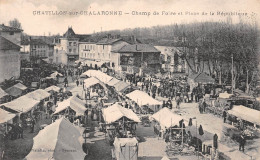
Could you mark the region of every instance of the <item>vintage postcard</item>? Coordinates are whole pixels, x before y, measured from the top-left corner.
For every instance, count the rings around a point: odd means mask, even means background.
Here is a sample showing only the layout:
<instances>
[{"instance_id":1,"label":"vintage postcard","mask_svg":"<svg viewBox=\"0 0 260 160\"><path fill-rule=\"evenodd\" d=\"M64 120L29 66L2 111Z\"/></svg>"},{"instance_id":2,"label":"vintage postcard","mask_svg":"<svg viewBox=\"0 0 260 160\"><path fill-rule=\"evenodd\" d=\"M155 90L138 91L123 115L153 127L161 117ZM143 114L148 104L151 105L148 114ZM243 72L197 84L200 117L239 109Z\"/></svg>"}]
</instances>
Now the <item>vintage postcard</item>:
<instances>
[{"instance_id":1,"label":"vintage postcard","mask_svg":"<svg viewBox=\"0 0 260 160\"><path fill-rule=\"evenodd\" d=\"M260 15L260 0L136 0L0 0L0 160L168 160L260 160L260 33L259 29Z\"/></svg>"}]
</instances>

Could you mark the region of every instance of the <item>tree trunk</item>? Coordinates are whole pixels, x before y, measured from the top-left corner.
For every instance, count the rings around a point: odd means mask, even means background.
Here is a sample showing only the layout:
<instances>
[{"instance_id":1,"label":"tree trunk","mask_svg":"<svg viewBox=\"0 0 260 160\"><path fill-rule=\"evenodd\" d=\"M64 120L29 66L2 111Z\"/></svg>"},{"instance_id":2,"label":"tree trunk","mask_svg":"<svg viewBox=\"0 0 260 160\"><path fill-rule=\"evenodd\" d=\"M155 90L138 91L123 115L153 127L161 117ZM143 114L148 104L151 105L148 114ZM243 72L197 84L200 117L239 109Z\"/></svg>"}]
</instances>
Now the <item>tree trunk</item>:
<instances>
[{"instance_id":1,"label":"tree trunk","mask_svg":"<svg viewBox=\"0 0 260 160\"><path fill-rule=\"evenodd\" d=\"M249 81L248 78L249 80L248 75L249 77L248 72L249 72L248 68L246 68L246 72L247 76L246 81L246 93L249 93Z\"/></svg>"}]
</instances>

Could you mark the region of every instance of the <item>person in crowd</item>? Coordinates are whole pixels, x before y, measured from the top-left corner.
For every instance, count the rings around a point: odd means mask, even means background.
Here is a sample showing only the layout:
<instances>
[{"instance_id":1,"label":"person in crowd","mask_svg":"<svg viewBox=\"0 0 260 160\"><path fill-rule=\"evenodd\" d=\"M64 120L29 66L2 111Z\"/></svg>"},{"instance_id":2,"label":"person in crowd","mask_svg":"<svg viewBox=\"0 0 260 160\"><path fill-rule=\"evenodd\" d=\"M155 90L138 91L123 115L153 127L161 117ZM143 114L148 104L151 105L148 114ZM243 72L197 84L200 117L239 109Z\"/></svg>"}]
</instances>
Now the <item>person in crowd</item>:
<instances>
[{"instance_id":1,"label":"person in crowd","mask_svg":"<svg viewBox=\"0 0 260 160\"><path fill-rule=\"evenodd\" d=\"M34 131L35 121L33 117L31 119L31 133L35 132Z\"/></svg>"},{"instance_id":2,"label":"person in crowd","mask_svg":"<svg viewBox=\"0 0 260 160\"><path fill-rule=\"evenodd\" d=\"M79 80L77 78L76 83L77 87L79 84Z\"/></svg>"},{"instance_id":3,"label":"person in crowd","mask_svg":"<svg viewBox=\"0 0 260 160\"><path fill-rule=\"evenodd\" d=\"M226 122L227 114L226 110L224 110L222 115L224 122L225 124Z\"/></svg>"},{"instance_id":4,"label":"person in crowd","mask_svg":"<svg viewBox=\"0 0 260 160\"><path fill-rule=\"evenodd\" d=\"M246 141L245 136L246 135L242 134L239 139L239 151L243 150L242 151L244 152L244 148Z\"/></svg>"}]
</instances>

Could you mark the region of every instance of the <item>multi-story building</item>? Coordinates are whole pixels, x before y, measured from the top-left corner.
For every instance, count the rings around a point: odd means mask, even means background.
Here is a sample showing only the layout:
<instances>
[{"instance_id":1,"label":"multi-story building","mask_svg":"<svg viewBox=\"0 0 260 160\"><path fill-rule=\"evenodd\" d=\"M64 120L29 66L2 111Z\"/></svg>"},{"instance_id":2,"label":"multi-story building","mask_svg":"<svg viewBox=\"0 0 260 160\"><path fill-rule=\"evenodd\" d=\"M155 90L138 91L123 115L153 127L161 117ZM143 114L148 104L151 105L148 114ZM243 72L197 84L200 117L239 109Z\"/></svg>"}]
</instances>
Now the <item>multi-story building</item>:
<instances>
[{"instance_id":1,"label":"multi-story building","mask_svg":"<svg viewBox=\"0 0 260 160\"><path fill-rule=\"evenodd\" d=\"M84 41L90 37L90 35L85 35L75 34L75 33L72 28L73 27L69 27L67 31L63 36L58 38L59 39L55 39L55 43L56 45L54 49L55 51L55 63L60 63L66 65L74 65L75 61L79 59L79 43L80 41Z\"/></svg>"},{"instance_id":2,"label":"multi-story building","mask_svg":"<svg viewBox=\"0 0 260 160\"><path fill-rule=\"evenodd\" d=\"M1 25L0 26L0 83L4 81L6 79L15 78L19 78L20 76L20 70L21 66L20 57L21 33L23 30L14 27L6 26L3 24Z\"/></svg>"},{"instance_id":3,"label":"multi-story building","mask_svg":"<svg viewBox=\"0 0 260 160\"><path fill-rule=\"evenodd\" d=\"M7 39L2 36L0 36L0 83L1 83L5 80L7 80L11 78L15 78L15 79L19 78L20 74L20 49L21 47Z\"/></svg>"},{"instance_id":4,"label":"multi-story building","mask_svg":"<svg viewBox=\"0 0 260 160\"><path fill-rule=\"evenodd\" d=\"M115 60L112 59L117 57L113 55L113 51L117 50L123 47L124 46L130 44L120 38L116 37L111 37L113 36L109 35L107 37L102 39L96 43L92 42L81 42L79 43L80 61L84 62L86 65L94 67L101 67L101 65L105 63L108 64L109 67L113 67L115 66L113 63Z\"/></svg>"},{"instance_id":5,"label":"multi-story building","mask_svg":"<svg viewBox=\"0 0 260 160\"><path fill-rule=\"evenodd\" d=\"M112 62L113 62L115 66L115 70L118 71L131 74L135 73L139 73L141 74L145 72L155 72L159 71L161 67L160 60L160 54L161 52L154 47L154 46L146 44L133 44L131 45L129 44L115 50L113 50L112 58Z\"/></svg>"},{"instance_id":6,"label":"multi-story building","mask_svg":"<svg viewBox=\"0 0 260 160\"><path fill-rule=\"evenodd\" d=\"M155 48L159 50L161 53L162 69L163 69L168 72L175 73L186 73L187 71L186 61L181 57L183 48L182 47L164 46L155 46Z\"/></svg>"},{"instance_id":7,"label":"multi-story building","mask_svg":"<svg viewBox=\"0 0 260 160\"><path fill-rule=\"evenodd\" d=\"M10 41L18 45L21 45L21 32L24 30L19 29L14 27L6 26L3 24L1 25L0 26L0 35Z\"/></svg>"},{"instance_id":8,"label":"multi-story building","mask_svg":"<svg viewBox=\"0 0 260 160\"><path fill-rule=\"evenodd\" d=\"M55 45L46 41L42 39L31 39L29 40L30 56L30 60L34 61L43 60L47 62L48 63L53 63L54 55L54 47Z\"/></svg>"}]
</instances>

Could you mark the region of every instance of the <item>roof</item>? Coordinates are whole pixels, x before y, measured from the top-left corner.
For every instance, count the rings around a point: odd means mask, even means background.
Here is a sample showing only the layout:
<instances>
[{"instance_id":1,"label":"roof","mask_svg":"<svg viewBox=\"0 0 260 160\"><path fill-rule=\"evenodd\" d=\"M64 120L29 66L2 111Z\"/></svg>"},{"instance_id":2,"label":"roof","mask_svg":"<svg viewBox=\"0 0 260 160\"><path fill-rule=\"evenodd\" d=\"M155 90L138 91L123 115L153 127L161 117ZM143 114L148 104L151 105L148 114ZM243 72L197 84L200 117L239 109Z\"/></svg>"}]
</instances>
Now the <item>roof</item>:
<instances>
[{"instance_id":1,"label":"roof","mask_svg":"<svg viewBox=\"0 0 260 160\"><path fill-rule=\"evenodd\" d=\"M158 122L160 123L161 127L163 127L164 129L164 127L168 128L175 125L179 125L179 120L180 122L183 118L180 116L172 112L169 108L165 107L166 108L163 108L151 116L154 119Z\"/></svg>"},{"instance_id":2,"label":"roof","mask_svg":"<svg viewBox=\"0 0 260 160\"><path fill-rule=\"evenodd\" d=\"M3 23L1 26L0 24L0 31L5 32L22 32L23 30L18 28L7 26L6 27Z\"/></svg>"},{"instance_id":3,"label":"roof","mask_svg":"<svg viewBox=\"0 0 260 160\"><path fill-rule=\"evenodd\" d=\"M53 44L49 41L42 39L31 39L29 42L30 45L55 45Z\"/></svg>"},{"instance_id":4,"label":"roof","mask_svg":"<svg viewBox=\"0 0 260 160\"><path fill-rule=\"evenodd\" d=\"M121 48L121 50L120 48L118 52L121 53L129 52L134 53L145 53L143 52L150 53L159 53L161 52L154 47L154 46L146 44L135 44L133 45L126 45Z\"/></svg>"},{"instance_id":5,"label":"roof","mask_svg":"<svg viewBox=\"0 0 260 160\"><path fill-rule=\"evenodd\" d=\"M105 108L103 109L103 113L104 119L108 124L111 123L115 122L119 120L123 117L125 117L135 122L140 122L140 120L136 114L130 109L125 108L120 105L117 103L107 108Z\"/></svg>"},{"instance_id":6,"label":"roof","mask_svg":"<svg viewBox=\"0 0 260 160\"><path fill-rule=\"evenodd\" d=\"M26 157L27 160L51 159L60 160L84 159L85 155L86 155L82 149L82 143L83 139L79 130L71 123L66 119L62 118L57 120L53 123L47 126L42 130L41 129L37 136L33 138L33 146L31 151Z\"/></svg>"},{"instance_id":7,"label":"roof","mask_svg":"<svg viewBox=\"0 0 260 160\"><path fill-rule=\"evenodd\" d=\"M40 103L41 102L30 98L26 96L22 96L18 98L13 100L13 101L3 104L0 105L3 106L4 106L13 110L19 112L25 113L29 111L34 107Z\"/></svg>"},{"instance_id":8,"label":"roof","mask_svg":"<svg viewBox=\"0 0 260 160\"><path fill-rule=\"evenodd\" d=\"M232 109L228 111L228 113L237 117L243 120L245 120L252 123L259 125L260 125L259 116L260 118L260 111L246 107L241 105L237 106L235 104Z\"/></svg>"},{"instance_id":9,"label":"roof","mask_svg":"<svg viewBox=\"0 0 260 160\"><path fill-rule=\"evenodd\" d=\"M0 37L0 50L20 50L21 47L18 45L12 42L1 36Z\"/></svg>"},{"instance_id":10,"label":"roof","mask_svg":"<svg viewBox=\"0 0 260 160\"><path fill-rule=\"evenodd\" d=\"M142 91L138 90L136 90L128 94L126 94L126 98L127 97L132 100L136 102L139 106L148 105L160 105L163 103L153 98L146 93Z\"/></svg>"},{"instance_id":11,"label":"roof","mask_svg":"<svg viewBox=\"0 0 260 160\"><path fill-rule=\"evenodd\" d=\"M29 98L40 101L50 96L50 95L51 94L46 91L42 89L38 89L25 95L26 96Z\"/></svg>"},{"instance_id":12,"label":"roof","mask_svg":"<svg viewBox=\"0 0 260 160\"><path fill-rule=\"evenodd\" d=\"M63 37L68 38L75 38L75 34L76 35L72 28L73 27L69 27L67 31L64 33Z\"/></svg>"},{"instance_id":13,"label":"roof","mask_svg":"<svg viewBox=\"0 0 260 160\"><path fill-rule=\"evenodd\" d=\"M123 39L118 39L108 38L104 38L102 39L95 44L100 45L112 45L112 44L121 40Z\"/></svg>"},{"instance_id":14,"label":"roof","mask_svg":"<svg viewBox=\"0 0 260 160\"><path fill-rule=\"evenodd\" d=\"M200 83L215 83L215 80L211 77L206 74L207 73L202 72L201 73L190 75L189 78L193 79L195 82Z\"/></svg>"}]
</instances>

